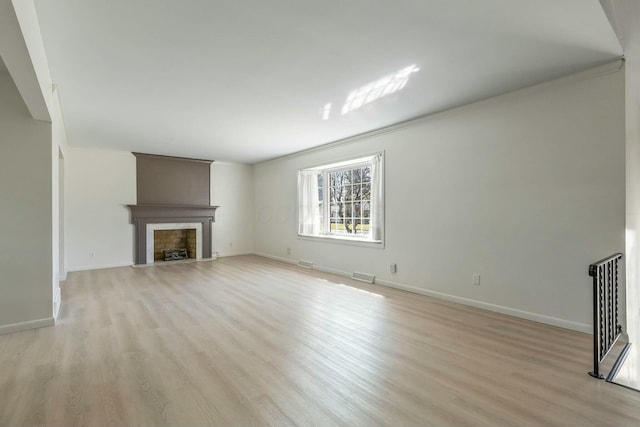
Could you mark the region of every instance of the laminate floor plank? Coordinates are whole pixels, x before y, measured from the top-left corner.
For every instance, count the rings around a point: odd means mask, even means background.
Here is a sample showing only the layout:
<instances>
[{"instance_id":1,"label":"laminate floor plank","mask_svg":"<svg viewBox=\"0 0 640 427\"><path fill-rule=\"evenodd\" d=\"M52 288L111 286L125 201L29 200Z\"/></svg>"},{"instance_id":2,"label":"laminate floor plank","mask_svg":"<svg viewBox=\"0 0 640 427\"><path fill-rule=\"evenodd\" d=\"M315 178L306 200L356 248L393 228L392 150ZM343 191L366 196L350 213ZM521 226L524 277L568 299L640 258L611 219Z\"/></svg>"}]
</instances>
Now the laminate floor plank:
<instances>
[{"instance_id":1,"label":"laminate floor plank","mask_svg":"<svg viewBox=\"0 0 640 427\"><path fill-rule=\"evenodd\" d=\"M301 268L255 256L240 256L209 262L167 264L144 268L120 268L70 273L64 285L62 309L56 326L0 336L0 426L468 426L640 426L640 393L590 378L591 336L457 304Z\"/></svg>"}]
</instances>

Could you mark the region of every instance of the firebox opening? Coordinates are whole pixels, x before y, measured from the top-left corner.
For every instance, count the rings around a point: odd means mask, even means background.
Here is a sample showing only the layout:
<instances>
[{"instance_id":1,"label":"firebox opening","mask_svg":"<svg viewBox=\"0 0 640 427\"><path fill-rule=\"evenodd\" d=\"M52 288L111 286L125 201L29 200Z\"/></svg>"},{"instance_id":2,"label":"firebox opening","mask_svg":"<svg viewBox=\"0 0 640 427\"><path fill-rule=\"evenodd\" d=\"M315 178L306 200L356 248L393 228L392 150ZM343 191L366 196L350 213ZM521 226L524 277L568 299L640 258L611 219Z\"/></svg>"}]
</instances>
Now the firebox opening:
<instances>
[{"instance_id":1,"label":"firebox opening","mask_svg":"<svg viewBox=\"0 0 640 427\"><path fill-rule=\"evenodd\" d=\"M169 230L154 230L154 261L174 260L188 258L197 258L196 245L197 245L196 236L196 229L173 229Z\"/></svg>"}]
</instances>

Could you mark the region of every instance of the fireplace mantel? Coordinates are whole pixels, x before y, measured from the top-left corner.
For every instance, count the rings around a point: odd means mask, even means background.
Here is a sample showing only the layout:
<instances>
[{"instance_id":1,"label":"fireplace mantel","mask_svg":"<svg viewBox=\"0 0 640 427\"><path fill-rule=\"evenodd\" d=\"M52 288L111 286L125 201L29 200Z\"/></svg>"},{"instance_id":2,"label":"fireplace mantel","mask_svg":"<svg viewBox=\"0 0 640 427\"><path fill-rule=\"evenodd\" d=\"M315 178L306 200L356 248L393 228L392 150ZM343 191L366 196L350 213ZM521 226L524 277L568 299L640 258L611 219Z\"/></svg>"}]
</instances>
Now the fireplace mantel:
<instances>
[{"instance_id":1,"label":"fireplace mantel","mask_svg":"<svg viewBox=\"0 0 640 427\"><path fill-rule=\"evenodd\" d=\"M211 258L211 225L215 220L215 212L218 206L195 205L171 205L149 204L139 204L135 205L128 205L131 212L131 221L135 227L136 242L135 257L135 264L147 264L147 251L146 234L147 224L178 223L191 223L198 222L202 224L202 256L205 258Z\"/></svg>"},{"instance_id":2,"label":"fireplace mantel","mask_svg":"<svg viewBox=\"0 0 640 427\"><path fill-rule=\"evenodd\" d=\"M127 205L132 212L132 220L134 221L140 218L146 218L153 217L157 218L192 217L210 217L211 221L215 221L215 212L218 206L190 205L172 205L150 204Z\"/></svg>"}]
</instances>

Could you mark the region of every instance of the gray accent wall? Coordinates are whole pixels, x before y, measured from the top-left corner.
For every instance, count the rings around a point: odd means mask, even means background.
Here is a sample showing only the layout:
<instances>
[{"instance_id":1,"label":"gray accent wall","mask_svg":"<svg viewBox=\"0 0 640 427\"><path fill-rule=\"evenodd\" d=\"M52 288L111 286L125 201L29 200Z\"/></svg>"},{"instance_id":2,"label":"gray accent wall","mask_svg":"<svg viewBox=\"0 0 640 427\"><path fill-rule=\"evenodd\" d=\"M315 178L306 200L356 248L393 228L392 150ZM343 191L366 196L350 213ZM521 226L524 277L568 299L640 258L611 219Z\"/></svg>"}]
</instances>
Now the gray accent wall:
<instances>
[{"instance_id":1,"label":"gray accent wall","mask_svg":"<svg viewBox=\"0 0 640 427\"><path fill-rule=\"evenodd\" d=\"M139 153L133 153L136 157L137 199L137 205L191 205L210 206L210 165L214 161L164 156Z\"/></svg>"}]
</instances>

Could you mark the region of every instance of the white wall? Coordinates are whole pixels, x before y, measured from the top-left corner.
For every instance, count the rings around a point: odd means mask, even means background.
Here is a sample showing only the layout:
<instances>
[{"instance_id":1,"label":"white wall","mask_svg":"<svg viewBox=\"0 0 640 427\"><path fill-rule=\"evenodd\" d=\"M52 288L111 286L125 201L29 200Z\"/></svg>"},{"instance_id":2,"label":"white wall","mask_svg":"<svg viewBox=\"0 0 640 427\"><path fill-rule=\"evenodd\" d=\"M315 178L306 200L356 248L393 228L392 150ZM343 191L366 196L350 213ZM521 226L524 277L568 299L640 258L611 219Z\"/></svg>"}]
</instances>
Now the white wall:
<instances>
[{"instance_id":1,"label":"white wall","mask_svg":"<svg viewBox=\"0 0 640 427\"><path fill-rule=\"evenodd\" d=\"M56 89L52 93L51 113L52 123L51 148L51 166L52 174L51 178L52 198L52 267L53 311L53 316L57 317L61 303L60 281L66 280L65 251L65 235L64 190L65 180L63 163L67 148L66 131L58 96Z\"/></svg>"},{"instance_id":2,"label":"white wall","mask_svg":"<svg viewBox=\"0 0 640 427\"><path fill-rule=\"evenodd\" d=\"M442 113L390 131L256 165L254 172L256 220L255 244L257 253L282 259L313 261L318 268L346 273L356 271L376 274L376 281L569 328L589 331L591 322L591 297L587 264L624 248L625 205L624 74L609 66ZM323 164L385 149L386 163L386 238L384 250L300 239L296 235L296 171L300 168ZM474 272L481 274L481 286L471 285ZM389 273L389 263L398 263L398 274ZM293 248L289 257L286 247Z\"/></svg>"},{"instance_id":3,"label":"white wall","mask_svg":"<svg viewBox=\"0 0 640 427\"><path fill-rule=\"evenodd\" d=\"M624 2L626 13L627 42L625 46L626 66L626 126L627 168L627 271L627 330L633 351L623 366L622 376L626 368L638 388L640 365L640 352L637 347L640 343L640 192L640 24L640 3L629 1Z\"/></svg>"},{"instance_id":4,"label":"white wall","mask_svg":"<svg viewBox=\"0 0 640 427\"><path fill-rule=\"evenodd\" d=\"M53 293L51 284L52 272L52 169L51 148L52 128L51 123L37 121L32 118L10 76L0 72L0 199L0 319L0 333L52 324Z\"/></svg>"},{"instance_id":5,"label":"white wall","mask_svg":"<svg viewBox=\"0 0 640 427\"><path fill-rule=\"evenodd\" d=\"M136 180L135 157L129 152L74 148L69 147L65 160L66 180L66 217L67 270L72 271L128 265L133 264L133 226L130 222L130 216L127 204L136 204Z\"/></svg>"},{"instance_id":6,"label":"white wall","mask_svg":"<svg viewBox=\"0 0 640 427\"><path fill-rule=\"evenodd\" d=\"M214 162L211 166L211 204L220 206L216 211L216 220L212 228L212 250L220 256L227 256L252 253L254 249L253 238L254 231L253 186L253 167L246 165L218 162Z\"/></svg>"},{"instance_id":7,"label":"white wall","mask_svg":"<svg viewBox=\"0 0 640 427\"><path fill-rule=\"evenodd\" d=\"M635 0L617 0L609 2L613 9L610 18L623 44L625 54L626 100L626 211L626 276L627 314L626 331L629 336L629 341L633 344L632 349L623 366L618 378L624 379L626 384L638 383L640 368L640 353L636 347L640 341L640 4Z\"/></svg>"}]
</instances>

